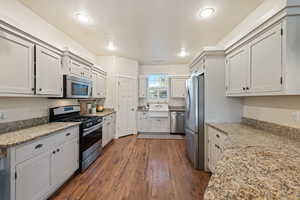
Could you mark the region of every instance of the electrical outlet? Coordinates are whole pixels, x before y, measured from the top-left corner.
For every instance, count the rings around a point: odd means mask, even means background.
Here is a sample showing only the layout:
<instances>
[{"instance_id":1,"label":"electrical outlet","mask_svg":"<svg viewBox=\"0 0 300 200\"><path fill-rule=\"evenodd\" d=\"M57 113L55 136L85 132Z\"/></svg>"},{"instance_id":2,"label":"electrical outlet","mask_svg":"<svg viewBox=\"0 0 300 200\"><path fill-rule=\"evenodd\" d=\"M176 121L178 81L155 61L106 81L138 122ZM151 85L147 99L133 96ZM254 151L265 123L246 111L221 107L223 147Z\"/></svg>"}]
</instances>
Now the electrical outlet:
<instances>
[{"instance_id":1,"label":"electrical outlet","mask_svg":"<svg viewBox=\"0 0 300 200\"><path fill-rule=\"evenodd\" d=\"M293 111L292 116L294 121L297 122L300 120L300 112L298 111L294 112Z\"/></svg>"}]
</instances>

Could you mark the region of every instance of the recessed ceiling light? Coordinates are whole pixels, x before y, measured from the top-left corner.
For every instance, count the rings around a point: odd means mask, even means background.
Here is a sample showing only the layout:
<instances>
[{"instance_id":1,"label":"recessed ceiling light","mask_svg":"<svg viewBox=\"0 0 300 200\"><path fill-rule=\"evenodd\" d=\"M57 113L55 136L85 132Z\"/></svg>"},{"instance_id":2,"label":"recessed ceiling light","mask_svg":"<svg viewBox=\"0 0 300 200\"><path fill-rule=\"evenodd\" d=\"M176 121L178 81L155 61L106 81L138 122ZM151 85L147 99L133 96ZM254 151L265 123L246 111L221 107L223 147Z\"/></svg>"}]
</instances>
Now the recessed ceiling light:
<instances>
[{"instance_id":1,"label":"recessed ceiling light","mask_svg":"<svg viewBox=\"0 0 300 200\"><path fill-rule=\"evenodd\" d=\"M207 18L211 16L215 11L213 8L205 8L201 10L198 12L198 17L201 18Z\"/></svg>"},{"instance_id":2,"label":"recessed ceiling light","mask_svg":"<svg viewBox=\"0 0 300 200\"><path fill-rule=\"evenodd\" d=\"M77 13L76 16L78 20L82 23L86 23L85 24L89 23L90 19L89 18L86 14L81 13Z\"/></svg>"},{"instance_id":3,"label":"recessed ceiling light","mask_svg":"<svg viewBox=\"0 0 300 200\"><path fill-rule=\"evenodd\" d=\"M185 49L186 48L181 48L181 49L180 53L176 54L180 57L185 57L189 55L188 51L187 53Z\"/></svg>"},{"instance_id":4,"label":"recessed ceiling light","mask_svg":"<svg viewBox=\"0 0 300 200\"><path fill-rule=\"evenodd\" d=\"M117 48L114 44L113 41L110 41L107 47L107 48L109 51L113 51L117 50Z\"/></svg>"}]
</instances>

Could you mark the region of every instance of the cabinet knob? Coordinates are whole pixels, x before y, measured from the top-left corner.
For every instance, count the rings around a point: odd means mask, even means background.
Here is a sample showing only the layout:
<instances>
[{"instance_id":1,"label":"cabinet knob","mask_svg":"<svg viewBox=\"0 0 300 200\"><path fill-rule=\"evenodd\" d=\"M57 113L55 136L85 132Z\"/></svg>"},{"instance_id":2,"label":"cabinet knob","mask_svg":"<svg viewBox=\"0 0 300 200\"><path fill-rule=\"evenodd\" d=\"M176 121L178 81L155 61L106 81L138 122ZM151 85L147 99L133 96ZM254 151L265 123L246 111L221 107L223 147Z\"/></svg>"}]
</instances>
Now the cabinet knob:
<instances>
[{"instance_id":1,"label":"cabinet knob","mask_svg":"<svg viewBox=\"0 0 300 200\"><path fill-rule=\"evenodd\" d=\"M57 152L55 151L51 152L54 154Z\"/></svg>"},{"instance_id":2,"label":"cabinet knob","mask_svg":"<svg viewBox=\"0 0 300 200\"><path fill-rule=\"evenodd\" d=\"M39 88L39 91L42 91L42 88Z\"/></svg>"},{"instance_id":3,"label":"cabinet knob","mask_svg":"<svg viewBox=\"0 0 300 200\"><path fill-rule=\"evenodd\" d=\"M71 134L72 133L67 133L66 136L70 136Z\"/></svg>"},{"instance_id":4,"label":"cabinet knob","mask_svg":"<svg viewBox=\"0 0 300 200\"><path fill-rule=\"evenodd\" d=\"M57 149L57 152L60 152L60 149Z\"/></svg>"},{"instance_id":5,"label":"cabinet knob","mask_svg":"<svg viewBox=\"0 0 300 200\"><path fill-rule=\"evenodd\" d=\"M244 87L242 89L244 92L246 88Z\"/></svg>"},{"instance_id":6,"label":"cabinet knob","mask_svg":"<svg viewBox=\"0 0 300 200\"><path fill-rule=\"evenodd\" d=\"M246 86L246 90L249 90L251 88L247 87Z\"/></svg>"}]
</instances>

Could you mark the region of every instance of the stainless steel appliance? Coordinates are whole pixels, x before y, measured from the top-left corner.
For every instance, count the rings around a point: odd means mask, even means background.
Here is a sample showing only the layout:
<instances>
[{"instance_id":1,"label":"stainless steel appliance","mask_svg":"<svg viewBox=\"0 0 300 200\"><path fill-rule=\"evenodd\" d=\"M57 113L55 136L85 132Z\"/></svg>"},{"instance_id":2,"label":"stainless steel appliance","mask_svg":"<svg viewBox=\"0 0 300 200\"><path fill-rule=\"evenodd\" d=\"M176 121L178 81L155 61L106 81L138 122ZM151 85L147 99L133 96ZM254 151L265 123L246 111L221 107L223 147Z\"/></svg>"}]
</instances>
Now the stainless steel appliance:
<instances>
[{"instance_id":1,"label":"stainless steel appliance","mask_svg":"<svg viewBox=\"0 0 300 200\"><path fill-rule=\"evenodd\" d=\"M85 170L98 158L102 151L102 136L103 118L95 116L80 116L80 106L77 105L73 106L66 106L62 107L50 108L50 122L81 122L80 128L79 147L79 164L80 168L79 169L81 172Z\"/></svg>"},{"instance_id":2,"label":"stainless steel appliance","mask_svg":"<svg viewBox=\"0 0 300 200\"><path fill-rule=\"evenodd\" d=\"M184 132L184 112L173 111L171 112L170 113L170 117L171 121L170 126L171 124L170 131L171 129L171 134L184 134L185 130Z\"/></svg>"},{"instance_id":3,"label":"stainless steel appliance","mask_svg":"<svg viewBox=\"0 0 300 200\"><path fill-rule=\"evenodd\" d=\"M64 75L63 78L63 82L64 88L63 92L64 94L64 98L89 98L91 97L92 89L92 81L86 79L80 78L74 76Z\"/></svg>"},{"instance_id":4,"label":"stainless steel appliance","mask_svg":"<svg viewBox=\"0 0 300 200\"><path fill-rule=\"evenodd\" d=\"M204 93L205 95L204 88L204 74L194 74L186 81L187 92L186 101L185 124L185 132L186 136L185 139L187 147L187 151L188 157L193 164L194 168L204 170L204 111Z\"/></svg>"}]
</instances>

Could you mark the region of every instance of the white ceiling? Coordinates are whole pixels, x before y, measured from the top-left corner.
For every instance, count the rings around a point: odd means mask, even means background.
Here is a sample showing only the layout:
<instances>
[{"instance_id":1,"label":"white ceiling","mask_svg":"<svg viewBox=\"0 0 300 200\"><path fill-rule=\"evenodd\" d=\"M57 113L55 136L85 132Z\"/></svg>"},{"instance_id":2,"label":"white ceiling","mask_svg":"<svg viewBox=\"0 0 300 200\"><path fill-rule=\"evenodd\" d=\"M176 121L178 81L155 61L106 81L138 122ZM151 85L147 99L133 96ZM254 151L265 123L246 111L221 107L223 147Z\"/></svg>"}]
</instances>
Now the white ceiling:
<instances>
[{"instance_id":1,"label":"white ceiling","mask_svg":"<svg viewBox=\"0 0 300 200\"><path fill-rule=\"evenodd\" d=\"M143 64L166 63L186 63L205 46L215 45L264 0L153 0L45 0L18 0L21 2L47 21L66 33L96 55L117 55L135 59ZM211 18L198 20L196 17L197 11L204 7L212 7L217 11ZM80 24L73 15L79 12L83 12L88 14L92 19L91 24ZM110 52L105 49L109 40L113 40L119 49L115 52ZM181 58L176 55L183 46L191 55L186 58Z\"/></svg>"}]
</instances>

